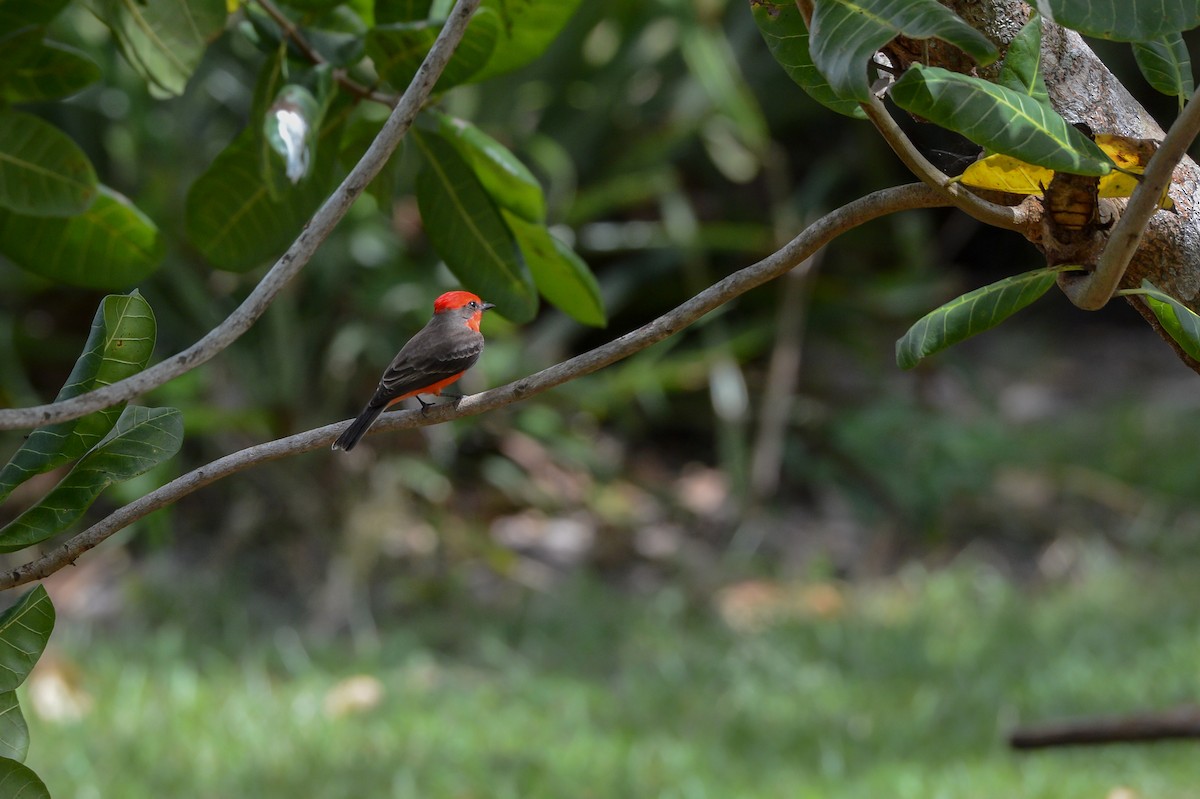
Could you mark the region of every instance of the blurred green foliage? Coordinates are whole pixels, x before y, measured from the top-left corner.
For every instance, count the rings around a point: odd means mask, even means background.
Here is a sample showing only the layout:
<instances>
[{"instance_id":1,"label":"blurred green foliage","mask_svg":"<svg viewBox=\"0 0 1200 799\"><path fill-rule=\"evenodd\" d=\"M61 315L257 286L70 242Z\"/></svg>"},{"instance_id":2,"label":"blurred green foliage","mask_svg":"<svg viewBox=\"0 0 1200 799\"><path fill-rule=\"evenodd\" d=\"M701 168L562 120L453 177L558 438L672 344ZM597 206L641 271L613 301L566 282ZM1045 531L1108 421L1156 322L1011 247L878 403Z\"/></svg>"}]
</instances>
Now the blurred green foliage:
<instances>
[{"instance_id":1,"label":"blurred green foliage","mask_svg":"<svg viewBox=\"0 0 1200 799\"><path fill-rule=\"evenodd\" d=\"M1003 750L1002 739L1014 726L1062 716L1110 715L1189 703L1200 689L1195 668L1197 583L1184 567L1122 562L1103 548L1082 547L1073 577L1032 589L972 557L934 573L912 566L890 580L857 585L745 583L697 605L673 586L639 593L583 580L506 609L456 599L412 611L385 627L376 647L366 652L317 642L287 625L246 645L246 606L175 575L159 587L161 618L152 628L68 629L27 693L38 692L39 679L60 684L61 703L32 701L30 760L57 795L224 796L562 797L807 796L846 797L1019 796L1025 799L1092 799L1124 786L1139 796L1186 799L1200 777L1193 746L1185 742L1118 749L1090 747L1016 755ZM180 578L212 603L179 602Z\"/></svg>"}]
</instances>

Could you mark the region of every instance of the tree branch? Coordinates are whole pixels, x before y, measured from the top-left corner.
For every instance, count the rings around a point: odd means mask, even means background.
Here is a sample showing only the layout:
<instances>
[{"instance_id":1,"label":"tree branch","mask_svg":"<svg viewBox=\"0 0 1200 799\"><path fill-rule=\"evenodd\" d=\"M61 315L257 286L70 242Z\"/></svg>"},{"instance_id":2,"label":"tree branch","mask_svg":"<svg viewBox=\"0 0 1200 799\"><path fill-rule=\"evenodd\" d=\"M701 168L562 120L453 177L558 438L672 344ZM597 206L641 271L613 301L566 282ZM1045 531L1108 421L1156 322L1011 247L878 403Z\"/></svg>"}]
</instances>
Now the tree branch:
<instances>
[{"instance_id":1,"label":"tree branch","mask_svg":"<svg viewBox=\"0 0 1200 799\"><path fill-rule=\"evenodd\" d=\"M911 172L925 183L945 193L951 203L974 218L989 225L1019 232L1026 233L1032 221L1024 204L1012 207L991 203L970 192L960 183L954 182L925 158L892 118L881 101L873 95L870 101L861 106L882 137Z\"/></svg>"},{"instance_id":2,"label":"tree branch","mask_svg":"<svg viewBox=\"0 0 1200 799\"><path fill-rule=\"evenodd\" d=\"M1086 310L1096 310L1104 306L1113 296L1127 268L1139 246L1149 220L1158 210L1164 192L1170 184L1175 170L1200 131L1200 90L1197 90L1173 124L1149 163L1124 212L1112 230L1094 271L1062 282L1064 292L1076 306Z\"/></svg>"},{"instance_id":3,"label":"tree branch","mask_svg":"<svg viewBox=\"0 0 1200 799\"><path fill-rule=\"evenodd\" d=\"M856 200L820 218L782 248L766 258L732 274L657 319L602 346L501 387L420 411L403 411L384 414L371 429L371 433L406 430L484 413L535 395L608 366L673 335L734 298L791 270L842 233L879 217L904 210L952 205L952 201L936 189L917 183L881 190ZM347 422L339 422L232 453L183 475L127 505L33 561L0 575L0 591L49 576L127 525L211 483L255 465L327 447Z\"/></svg>"},{"instance_id":4,"label":"tree branch","mask_svg":"<svg viewBox=\"0 0 1200 799\"><path fill-rule=\"evenodd\" d=\"M323 55L307 40L299 29L271 0L256 0L257 4L271 17L280 28L286 38L292 41L304 56L315 65L328 63ZM359 83L351 78L345 68L338 68L333 71L335 80L352 94L392 107L396 106L398 98Z\"/></svg>"},{"instance_id":5,"label":"tree branch","mask_svg":"<svg viewBox=\"0 0 1200 799\"><path fill-rule=\"evenodd\" d=\"M365 154L250 294L230 316L189 348L131 377L61 402L16 409L0 410L0 430L31 428L81 417L87 414L128 400L159 386L204 363L232 344L254 324L286 284L304 267L368 184L381 170L425 103L462 37L471 17L482 0L457 0L454 8L413 80Z\"/></svg>"}]
</instances>

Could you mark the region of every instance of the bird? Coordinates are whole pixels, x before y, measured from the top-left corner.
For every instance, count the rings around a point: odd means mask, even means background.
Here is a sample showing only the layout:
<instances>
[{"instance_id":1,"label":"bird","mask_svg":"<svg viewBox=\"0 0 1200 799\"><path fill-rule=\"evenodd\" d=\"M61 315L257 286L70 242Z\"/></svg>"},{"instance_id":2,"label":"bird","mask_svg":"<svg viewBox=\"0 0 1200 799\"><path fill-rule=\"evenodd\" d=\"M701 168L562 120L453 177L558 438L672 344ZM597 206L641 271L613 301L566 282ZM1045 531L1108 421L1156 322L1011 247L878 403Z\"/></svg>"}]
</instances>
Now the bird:
<instances>
[{"instance_id":1,"label":"bird","mask_svg":"<svg viewBox=\"0 0 1200 799\"><path fill-rule=\"evenodd\" d=\"M496 306L467 291L457 290L442 294L434 301L434 313L429 322L402 347L384 373L375 392L360 414L333 442L331 450L351 451L381 413L392 405L406 398L416 397L424 408L431 404L424 401L420 395L440 395L442 390L456 381L479 359L485 344L480 325L483 313Z\"/></svg>"}]
</instances>

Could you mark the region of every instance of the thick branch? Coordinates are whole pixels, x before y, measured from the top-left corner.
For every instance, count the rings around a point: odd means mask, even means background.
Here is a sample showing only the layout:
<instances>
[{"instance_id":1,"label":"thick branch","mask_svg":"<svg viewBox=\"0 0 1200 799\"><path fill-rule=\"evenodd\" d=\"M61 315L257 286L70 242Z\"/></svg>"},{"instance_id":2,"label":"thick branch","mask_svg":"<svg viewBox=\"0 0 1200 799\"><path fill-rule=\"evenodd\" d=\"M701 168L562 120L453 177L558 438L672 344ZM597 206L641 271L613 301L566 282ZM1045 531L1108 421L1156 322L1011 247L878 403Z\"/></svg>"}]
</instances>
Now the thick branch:
<instances>
[{"instance_id":1,"label":"thick branch","mask_svg":"<svg viewBox=\"0 0 1200 799\"><path fill-rule=\"evenodd\" d=\"M1113 227L1107 244L1093 272L1077 280L1067 280L1062 283L1065 292L1075 305L1086 310L1095 310L1104 306L1114 294L1140 244L1148 222L1158 210L1164 192L1170 184L1175 169L1200 131L1200 91L1196 91L1173 125L1146 168L1144 175L1117 224Z\"/></svg>"},{"instance_id":2,"label":"thick branch","mask_svg":"<svg viewBox=\"0 0 1200 799\"><path fill-rule=\"evenodd\" d=\"M1077 33L1043 19L1042 70L1052 106L1070 122L1086 122L1095 133L1111 133L1137 138L1163 139L1163 131ZM1200 306L1200 166L1184 156L1170 178L1170 193L1177 213L1164 212L1151 214L1123 276L1119 274L1117 288L1136 288L1146 278L1196 311ZM1020 0L945 0L948 6L1004 49L1029 17L1032 5ZM1161 329L1152 312L1139 300L1131 303L1192 369L1200 372L1200 364L1185 354ZM1063 273L1059 286L1071 297L1077 273ZM1117 249L1105 257L1115 262L1125 257L1127 243L1114 242ZM1159 196L1146 186L1146 203ZM1099 285L1094 292L1112 294L1107 286ZM1129 229L1144 227L1136 220L1129 221ZM1121 207L1123 200L1104 200ZM1106 281L1119 270L1110 268Z\"/></svg>"},{"instance_id":3,"label":"thick branch","mask_svg":"<svg viewBox=\"0 0 1200 799\"><path fill-rule=\"evenodd\" d=\"M243 302L227 319L189 348L129 378L61 402L18 409L0 410L0 430L29 428L73 419L133 398L163 384L209 360L234 342L253 325L283 288L306 264L369 183L381 170L425 103L463 35L471 17L481 0L458 0L454 8L419 70L363 157L316 213L292 244Z\"/></svg>"},{"instance_id":4,"label":"thick branch","mask_svg":"<svg viewBox=\"0 0 1200 799\"><path fill-rule=\"evenodd\" d=\"M845 205L816 221L781 249L759 262L733 273L661 317L602 346L504 386L421 411L402 411L383 415L370 432L406 430L483 413L529 397L612 364L673 335L734 298L791 270L842 233L876 218L902 210L952 205L944 193L920 183L880 190ZM114 533L146 515L216 481L255 465L328 446L345 425L342 421L233 453L185 474L122 508L48 552L45 556L0 576L0 590L44 578L70 563Z\"/></svg>"}]
</instances>

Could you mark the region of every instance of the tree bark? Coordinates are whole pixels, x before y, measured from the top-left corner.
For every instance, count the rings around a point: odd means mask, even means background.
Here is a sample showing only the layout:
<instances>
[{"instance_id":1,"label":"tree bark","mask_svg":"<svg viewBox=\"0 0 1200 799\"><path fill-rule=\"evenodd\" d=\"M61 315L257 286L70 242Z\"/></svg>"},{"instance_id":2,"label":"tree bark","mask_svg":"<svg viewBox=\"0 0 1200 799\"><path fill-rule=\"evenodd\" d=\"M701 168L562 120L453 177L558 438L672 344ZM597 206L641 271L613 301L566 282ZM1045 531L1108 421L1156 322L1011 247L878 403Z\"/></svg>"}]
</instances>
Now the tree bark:
<instances>
[{"instance_id":1,"label":"tree bark","mask_svg":"<svg viewBox=\"0 0 1200 799\"><path fill-rule=\"evenodd\" d=\"M1043 18L1042 69L1052 106L1070 123L1084 122L1095 132L1161 140L1165 132L1077 34ZM1175 170L1169 192L1176 212L1159 211L1151 218L1139 247L1120 283L1120 288L1136 288L1146 279L1194 310L1200 310L1200 167L1186 156ZM1031 8L1022 0L941 0L987 36L1003 51L1029 19ZM1183 352L1158 324L1157 319L1142 300L1131 296L1128 301L1192 369L1200 373L1200 364ZM951 53L955 47L929 49L930 57L938 66L965 72L960 55ZM1102 199L1101 218L1116 222L1127 201ZM1056 243L1036 234L1027 236L1053 263ZM1108 239L1107 228L1099 232L1092 251L1097 255ZM980 77L994 77L999 65L978 70ZM1063 273L1059 286L1074 278L1071 273Z\"/></svg>"}]
</instances>

